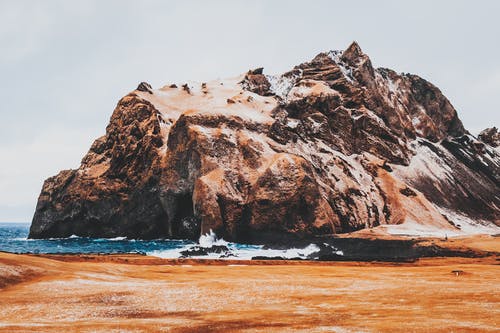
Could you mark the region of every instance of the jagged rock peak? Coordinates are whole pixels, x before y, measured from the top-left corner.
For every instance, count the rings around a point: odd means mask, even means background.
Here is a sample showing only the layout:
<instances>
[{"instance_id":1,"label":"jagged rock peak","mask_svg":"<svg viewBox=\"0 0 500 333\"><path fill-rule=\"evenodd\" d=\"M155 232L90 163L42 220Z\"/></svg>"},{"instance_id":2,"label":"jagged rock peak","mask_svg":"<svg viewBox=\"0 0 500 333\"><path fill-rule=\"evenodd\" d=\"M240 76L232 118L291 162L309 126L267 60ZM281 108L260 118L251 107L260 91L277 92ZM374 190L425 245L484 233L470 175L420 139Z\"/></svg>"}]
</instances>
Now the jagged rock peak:
<instances>
[{"instance_id":1,"label":"jagged rock peak","mask_svg":"<svg viewBox=\"0 0 500 333\"><path fill-rule=\"evenodd\" d=\"M500 132L499 132L497 127L493 127L491 128L487 128L480 132L478 136L479 139L485 143L488 144L493 147L499 147L500 145Z\"/></svg>"},{"instance_id":2,"label":"jagged rock peak","mask_svg":"<svg viewBox=\"0 0 500 333\"><path fill-rule=\"evenodd\" d=\"M248 73L250 75L259 75L263 74L263 72L264 68L262 67L258 67L260 68L256 68L252 70L249 70Z\"/></svg>"},{"instance_id":3,"label":"jagged rock peak","mask_svg":"<svg viewBox=\"0 0 500 333\"><path fill-rule=\"evenodd\" d=\"M149 83L145 82L141 82L136 89L136 90L150 93L151 95L152 93L152 87Z\"/></svg>"},{"instance_id":4,"label":"jagged rock peak","mask_svg":"<svg viewBox=\"0 0 500 333\"><path fill-rule=\"evenodd\" d=\"M346 54L350 54L354 55L359 56L364 54L360 46L357 42L358 41L353 41L347 48L344 52Z\"/></svg>"},{"instance_id":5,"label":"jagged rock peak","mask_svg":"<svg viewBox=\"0 0 500 333\"><path fill-rule=\"evenodd\" d=\"M359 45L356 41L353 41L350 45L342 54L342 58L350 62L354 62L358 58L366 56Z\"/></svg>"}]
</instances>

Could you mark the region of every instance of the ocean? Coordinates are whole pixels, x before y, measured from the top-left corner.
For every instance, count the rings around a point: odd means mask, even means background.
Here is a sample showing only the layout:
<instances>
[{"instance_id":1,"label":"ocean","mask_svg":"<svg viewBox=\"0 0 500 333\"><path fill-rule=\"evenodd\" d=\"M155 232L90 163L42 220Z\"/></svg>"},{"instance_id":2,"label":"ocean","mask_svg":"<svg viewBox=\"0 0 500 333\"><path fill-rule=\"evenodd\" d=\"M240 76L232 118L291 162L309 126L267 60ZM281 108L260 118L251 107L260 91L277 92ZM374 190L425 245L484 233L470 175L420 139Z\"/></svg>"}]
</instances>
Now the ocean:
<instances>
[{"instance_id":1,"label":"ocean","mask_svg":"<svg viewBox=\"0 0 500 333\"><path fill-rule=\"evenodd\" d=\"M252 245L232 243L216 238L214 234L205 235L200 238L199 243L188 240L171 240L167 239L147 240L137 240L120 237L108 239L104 238L91 238L72 236L68 238L38 239L27 239L30 223L0 223L0 251L15 253L50 254L88 254L92 253L111 254L129 253L144 254L164 258L179 258L184 257L214 259L251 259L255 257L269 257L292 258L311 259L311 255L320 249L313 244L301 249L296 248L282 249L272 249L266 248L262 245Z\"/></svg>"}]
</instances>

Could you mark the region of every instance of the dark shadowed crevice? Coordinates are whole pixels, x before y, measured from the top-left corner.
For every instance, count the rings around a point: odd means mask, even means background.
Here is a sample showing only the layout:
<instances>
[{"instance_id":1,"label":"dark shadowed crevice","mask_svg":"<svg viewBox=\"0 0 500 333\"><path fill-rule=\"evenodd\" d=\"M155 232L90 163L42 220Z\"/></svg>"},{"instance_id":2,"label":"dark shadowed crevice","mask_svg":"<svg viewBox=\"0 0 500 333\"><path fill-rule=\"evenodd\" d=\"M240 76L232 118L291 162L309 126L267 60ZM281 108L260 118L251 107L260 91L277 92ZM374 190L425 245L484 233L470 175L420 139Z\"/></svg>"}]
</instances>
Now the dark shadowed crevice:
<instances>
[{"instance_id":1,"label":"dark shadowed crevice","mask_svg":"<svg viewBox=\"0 0 500 333\"><path fill-rule=\"evenodd\" d=\"M197 240L200 235L200 226L201 226L199 218L194 215L193 202L191 192L176 194L171 201L171 208L170 213L172 217L170 220L171 221L172 235L174 238L189 239Z\"/></svg>"}]
</instances>

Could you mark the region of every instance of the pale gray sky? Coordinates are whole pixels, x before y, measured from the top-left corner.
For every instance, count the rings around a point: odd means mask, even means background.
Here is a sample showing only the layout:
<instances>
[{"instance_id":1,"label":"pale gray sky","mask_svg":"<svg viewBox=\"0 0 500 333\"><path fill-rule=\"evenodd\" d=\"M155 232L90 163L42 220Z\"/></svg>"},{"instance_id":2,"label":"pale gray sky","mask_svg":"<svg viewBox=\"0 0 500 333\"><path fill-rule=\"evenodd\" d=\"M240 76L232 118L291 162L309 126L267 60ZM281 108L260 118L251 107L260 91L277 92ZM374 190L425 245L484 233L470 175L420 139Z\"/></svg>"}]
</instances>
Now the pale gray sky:
<instances>
[{"instance_id":1,"label":"pale gray sky","mask_svg":"<svg viewBox=\"0 0 500 333\"><path fill-rule=\"evenodd\" d=\"M104 133L108 120L119 98L135 88L140 81L149 81L155 88L170 82L200 81L237 75L251 68L264 65L266 73L281 73L323 51L344 48L355 39L376 65L417 74L436 84L453 103L466 127L475 134L482 128L500 124L500 109L496 100L500 92L500 24L498 20L500 1L290 1L185 1L40 1L0 0L0 221L30 221L44 179L63 169L76 168L93 140Z\"/></svg>"}]
</instances>

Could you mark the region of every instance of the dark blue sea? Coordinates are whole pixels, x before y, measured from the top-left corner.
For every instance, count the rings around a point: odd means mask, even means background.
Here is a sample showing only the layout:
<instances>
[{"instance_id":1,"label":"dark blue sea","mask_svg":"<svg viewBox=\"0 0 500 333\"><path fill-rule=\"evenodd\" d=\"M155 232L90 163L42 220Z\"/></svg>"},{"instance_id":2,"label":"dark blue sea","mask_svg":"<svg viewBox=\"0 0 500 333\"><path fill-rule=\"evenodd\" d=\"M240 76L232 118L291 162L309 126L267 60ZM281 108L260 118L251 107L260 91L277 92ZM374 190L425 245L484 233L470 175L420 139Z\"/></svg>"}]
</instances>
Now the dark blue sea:
<instances>
[{"instance_id":1,"label":"dark blue sea","mask_svg":"<svg viewBox=\"0 0 500 333\"><path fill-rule=\"evenodd\" d=\"M190 241L178 240L128 240L122 237L109 239L76 237L47 239L43 240L27 239L30 223L0 223L0 251L19 253L114 253L147 253L155 251L182 249L195 243Z\"/></svg>"},{"instance_id":2,"label":"dark blue sea","mask_svg":"<svg viewBox=\"0 0 500 333\"><path fill-rule=\"evenodd\" d=\"M132 240L120 237L110 239L77 237L47 239L41 240L27 238L29 231L30 223L0 223L0 251L15 253L51 254L58 253L72 254L89 253L117 254L122 253L137 253L166 258L178 258L186 255L186 251L192 253L186 256L193 258L228 259L250 259L256 256L291 258L305 258L319 249L313 244L305 248L301 249L290 248L285 250L279 249L266 249L259 245L249 245L232 243L216 238L214 234L205 235L200 238L199 242L184 240L170 240L166 239L152 240ZM227 251L210 252L210 248L227 248Z\"/></svg>"}]
</instances>

